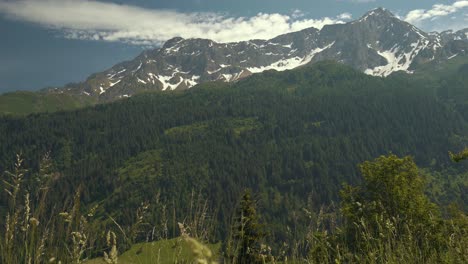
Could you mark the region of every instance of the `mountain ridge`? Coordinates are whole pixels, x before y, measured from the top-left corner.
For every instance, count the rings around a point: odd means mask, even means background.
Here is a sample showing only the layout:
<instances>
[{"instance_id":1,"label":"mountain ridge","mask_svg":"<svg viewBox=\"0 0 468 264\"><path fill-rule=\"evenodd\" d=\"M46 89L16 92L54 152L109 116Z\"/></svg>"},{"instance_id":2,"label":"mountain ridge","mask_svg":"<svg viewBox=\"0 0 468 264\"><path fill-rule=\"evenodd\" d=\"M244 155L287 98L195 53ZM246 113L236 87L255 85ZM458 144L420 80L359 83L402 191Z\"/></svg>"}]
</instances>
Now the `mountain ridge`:
<instances>
[{"instance_id":1,"label":"mountain ridge","mask_svg":"<svg viewBox=\"0 0 468 264\"><path fill-rule=\"evenodd\" d=\"M343 24L326 25L322 29L310 28L295 32L284 34L268 40L253 39L248 41L220 43L207 39L187 39L175 37L167 41L159 48L144 51L134 59L117 64L108 70L90 75L85 82L67 85L62 88L49 88L44 91L50 93L63 93L96 98L100 103L127 97L146 91L159 90L181 90L188 89L200 83L211 81L233 82L259 72L272 69L279 71L288 70L304 65L324 60L332 60L349 65L367 74L385 77L397 71L412 73L421 65L429 63L440 63L458 56L466 56L468 52L468 29L457 31L445 31L441 33L427 33L408 23L401 20L384 8L377 8L366 13L359 19Z\"/></svg>"}]
</instances>

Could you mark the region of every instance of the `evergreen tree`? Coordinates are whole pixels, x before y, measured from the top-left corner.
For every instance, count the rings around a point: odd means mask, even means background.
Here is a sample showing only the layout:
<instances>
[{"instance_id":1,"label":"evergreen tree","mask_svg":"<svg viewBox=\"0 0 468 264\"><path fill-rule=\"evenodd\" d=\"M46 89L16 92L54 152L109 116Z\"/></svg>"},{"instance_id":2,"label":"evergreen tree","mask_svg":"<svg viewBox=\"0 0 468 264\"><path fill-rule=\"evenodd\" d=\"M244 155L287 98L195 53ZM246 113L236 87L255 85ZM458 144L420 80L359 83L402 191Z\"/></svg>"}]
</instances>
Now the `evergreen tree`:
<instances>
[{"instance_id":1,"label":"evergreen tree","mask_svg":"<svg viewBox=\"0 0 468 264\"><path fill-rule=\"evenodd\" d=\"M238 210L236 222L234 228L235 232L233 236L236 253L233 260L234 263L244 264L251 263L262 263L261 251L260 243L264 236L261 225L259 222L259 217L257 213L255 201L252 198L251 190L246 190L242 196L242 198Z\"/></svg>"}]
</instances>

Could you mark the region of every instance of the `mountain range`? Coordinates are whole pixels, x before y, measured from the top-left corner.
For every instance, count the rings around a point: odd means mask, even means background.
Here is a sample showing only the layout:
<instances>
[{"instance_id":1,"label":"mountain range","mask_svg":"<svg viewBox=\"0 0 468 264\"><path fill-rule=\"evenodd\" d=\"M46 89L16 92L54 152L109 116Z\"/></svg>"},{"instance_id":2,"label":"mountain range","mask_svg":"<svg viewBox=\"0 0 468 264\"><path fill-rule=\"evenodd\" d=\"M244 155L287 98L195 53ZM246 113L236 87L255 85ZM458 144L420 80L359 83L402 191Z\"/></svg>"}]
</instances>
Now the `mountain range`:
<instances>
[{"instance_id":1,"label":"mountain range","mask_svg":"<svg viewBox=\"0 0 468 264\"><path fill-rule=\"evenodd\" d=\"M321 30L314 28L308 28L301 31L281 35L269 40L254 40L231 43L220 43L207 39L186 39L179 37L168 40L162 47L144 51L134 59L120 63L105 71L93 74L84 82L69 84L64 87L45 89L46 93L75 95L89 97L100 102L112 101L121 98L129 97L140 92L159 90L181 90L191 88L197 84L212 81L233 82L259 72L270 70L280 71L293 69L300 66L325 60L333 60L353 67L367 74L385 77L396 71L415 72L423 65L432 64L436 65L458 56L466 56L468 52L468 30L436 32L427 33L408 23L403 21L384 8L378 8L367 13L359 19L348 23L323 26Z\"/></svg>"},{"instance_id":2,"label":"mountain range","mask_svg":"<svg viewBox=\"0 0 468 264\"><path fill-rule=\"evenodd\" d=\"M0 96L0 173L0 184L6 192L0 195L0 218L8 236L0 236L0 263L51 262L75 263L77 259L91 259L85 263L102 263L103 250L118 253L119 263L125 263L125 255L132 257L131 263L175 263L163 256L167 254L183 262L178 245L184 236L184 228L200 241L216 245L221 260L228 264L235 260L239 243L235 241L246 233L244 219L258 221L256 230L265 235L252 249L260 249L281 262L304 263L366 263L377 259L381 262L436 263L465 263L468 227L468 163L454 163L468 154L468 30L427 33L402 20L380 7L349 23L307 29L266 40L255 40L233 43L217 43L212 40L173 38L157 49L145 51L133 60L121 63L104 72L93 74L84 82L33 92L16 92ZM252 194L252 205L245 206L245 193ZM147 255L146 262L135 259ZM164 253L159 246L168 245Z\"/></svg>"}]
</instances>

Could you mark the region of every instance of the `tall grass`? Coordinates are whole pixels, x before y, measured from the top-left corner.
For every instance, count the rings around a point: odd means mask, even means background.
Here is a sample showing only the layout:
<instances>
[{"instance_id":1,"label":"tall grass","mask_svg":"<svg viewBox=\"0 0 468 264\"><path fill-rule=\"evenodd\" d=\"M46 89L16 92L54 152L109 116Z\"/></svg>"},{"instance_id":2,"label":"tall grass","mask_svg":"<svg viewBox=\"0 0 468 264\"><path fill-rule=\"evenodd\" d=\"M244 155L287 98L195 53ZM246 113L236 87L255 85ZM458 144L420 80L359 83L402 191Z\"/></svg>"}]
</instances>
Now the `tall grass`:
<instances>
[{"instance_id":1,"label":"tall grass","mask_svg":"<svg viewBox=\"0 0 468 264\"><path fill-rule=\"evenodd\" d=\"M39 173L31 174L23 167L23 160L18 154L13 171L5 173L3 184L8 201L8 206L0 228L0 263L16 264L23 263L84 263L88 258L96 257L97 252L104 263L119 263L119 253L140 241L152 242L158 239L173 243L173 260L179 263L186 263L186 255L182 256L182 242L190 246L193 256L191 263L242 263L236 255L239 251L240 245L232 235L226 239L222 253L215 252L206 245L213 236L215 219L210 216L209 202L192 192L190 209L179 224L180 237L175 240L168 240L167 217L162 217L162 223L155 225L146 222L145 217L151 204L143 203L137 210L134 225L123 227L114 221L113 231L105 229L94 220L95 206L87 211L80 205L80 187L76 191L72 200L64 209L51 206L47 197L52 176L50 169L50 160L47 155L42 160ZM259 241L259 247L256 251L258 263L407 263L468 263L468 216L463 212L452 208L450 218L446 219L434 218L428 213L429 224L420 227L401 217L382 214L350 220L346 218L340 209L332 205L315 212L304 209L302 216L306 218L303 237L287 241L272 241L283 245L273 252L264 240ZM136 254L143 250L153 250L149 263L164 263L160 256L168 254L142 245ZM248 215L239 215L232 218L239 220L241 225L233 225L233 230L241 231L245 229L243 220ZM358 211L363 206L357 201L355 205ZM162 214L166 214L167 208L163 206Z\"/></svg>"},{"instance_id":2,"label":"tall grass","mask_svg":"<svg viewBox=\"0 0 468 264\"><path fill-rule=\"evenodd\" d=\"M23 166L23 159L18 154L13 172L5 172L3 186L8 198L8 206L3 225L0 240L0 262L9 264L24 263L82 263L86 253L91 247L91 242L95 240L95 233L91 232L89 222L93 215L92 210L86 214L81 214L80 201L80 187L76 192L73 203L67 207L71 209L59 212L57 208L48 205L47 196L52 175L49 170L51 164L48 154L43 158L38 174L28 174L30 178L25 178L28 172Z\"/></svg>"},{"instance_id":3,"label":"tall grass","mask_svg":"<svg viewBox=\"0 0 468 264\"><path fill-rule=\"evenodd\" d=\"M18 154L13 172L5 172L7 179L3 180L4 190L8 196L8 206L5 218L4 225L3 235L0 239L0 259L2 263L40 263L45 252L46 246L46 239L50 236L46 220L41 221L39 216L42 206L33 203L30 192L22 190L26 170L22 169L23 160ZM38 195L45 195L43 185L39 190Z\"/></svg>"},{"instance_id":4,"label":"tall grass","mask_svg":"<svg viewBox=\"0 0 468 264\"><path fill-rule=\"evenodd\" d=\"M382 214L377 216L371 221L362 218L355 222L347 223L353 226L351 235L346 228L345 220L339 211L333 211L328 214L321 213L311 222L315 223L308 227L308 232L304 242L307 246L309 254L305 257L295 256L294 262L303 263L412 263L468 263L468 217L462 211L455 211L450 219L434 221L430 227L422 231L416 229L398 217L386 217ZM331 229L328 223L337 220L342 223Z\"/></svg>"}]
</instances>

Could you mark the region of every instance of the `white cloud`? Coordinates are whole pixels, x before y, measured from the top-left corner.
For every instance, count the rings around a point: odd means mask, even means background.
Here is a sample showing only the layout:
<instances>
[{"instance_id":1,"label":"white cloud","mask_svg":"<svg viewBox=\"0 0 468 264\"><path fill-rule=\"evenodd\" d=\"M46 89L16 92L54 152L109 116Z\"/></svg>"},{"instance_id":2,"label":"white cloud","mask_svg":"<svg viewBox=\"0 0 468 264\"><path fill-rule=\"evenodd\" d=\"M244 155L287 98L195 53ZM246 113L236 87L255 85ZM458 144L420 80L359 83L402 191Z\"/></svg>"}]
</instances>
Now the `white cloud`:
<instances>
[{"instance_id":1,"label":"white cloud","mask_svg":"<svg viewBox=\"0 0 468 264\"><path fill-rule=\"evenodd\" d=\"M293 10L292 15L291 14L292 18L296 19L301 18L305 16L305 14L302 10L298 9L294 9L296 10Z\"/></svg>"},{"instance_id":2,"label":"white cloud","mask_svg":"<svg viewBox=\"0 0 468 264\"><path fill-rule=\"evenodd\" d=\"M338 19L348 20L352 18L352 14L348 13L343 13L337 16Z\"/></svg>"},{"instance_id":3,"label":"white cloud","mask_svg":"<svg viewBox=\"0 0 468 264\"><path fill-rule=\"evenodd\" d=\"M414 24L419 25L423 23L428 20L433 21L436 19L450 15L460 11L462 9L468 7L468 1L464 0L465 1L457 1L450 5L438 4L433 5L431 9L427 10L423 9L419 9L413 10L408 13L404 19L408 22Z\"/></svg>"},{"instance_id":4,"label":"white cloud","mask_svg":"<svg viewBox=\"0 0 468 264\"><path fill-rule=\"evenodd\" d=\"M274 13L270 14L260 13L252 17L230 17L215 13L182 13L171 10L145 9L141 7L89 0L30 0L4 1L0 0L0 14L4 14L9 18L34 23L63 32L65 37L75 39L98 40L114 42L124 42L142 45L154 45L176 36L187 38L208 38L220 42L230 42L246 40L254 38L259 39L268 39L278 35L311 27L320 28L328 24L342 23L349 18L349 14L343 14L337 17L326 17L318 19L308 19L301 17L302 12L298 9L291 16Z\"/></svg>"}]
</instances>

